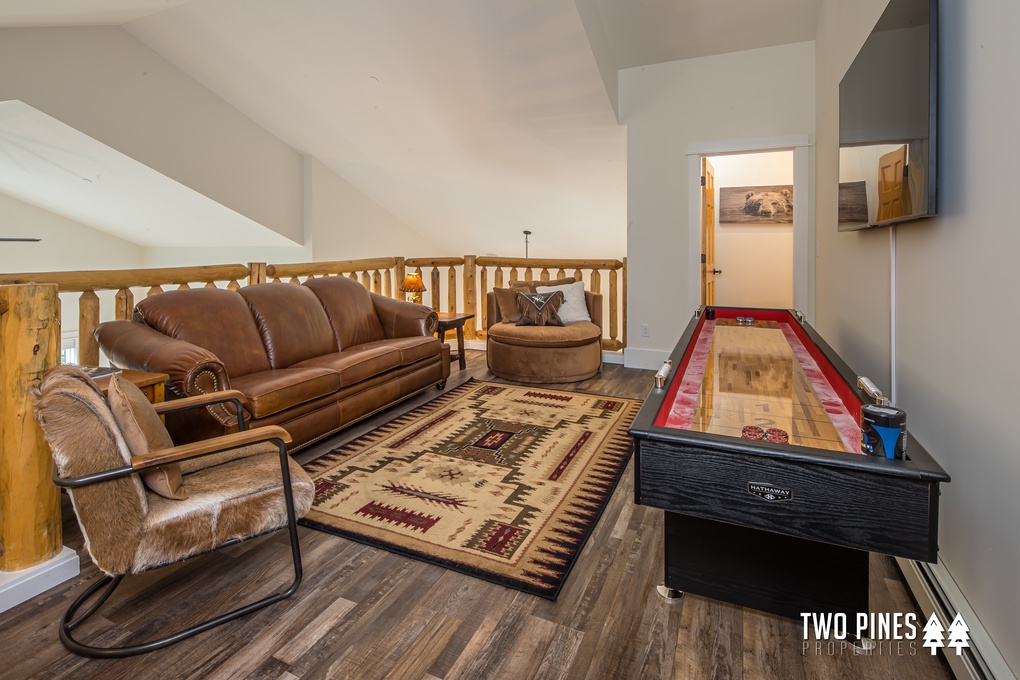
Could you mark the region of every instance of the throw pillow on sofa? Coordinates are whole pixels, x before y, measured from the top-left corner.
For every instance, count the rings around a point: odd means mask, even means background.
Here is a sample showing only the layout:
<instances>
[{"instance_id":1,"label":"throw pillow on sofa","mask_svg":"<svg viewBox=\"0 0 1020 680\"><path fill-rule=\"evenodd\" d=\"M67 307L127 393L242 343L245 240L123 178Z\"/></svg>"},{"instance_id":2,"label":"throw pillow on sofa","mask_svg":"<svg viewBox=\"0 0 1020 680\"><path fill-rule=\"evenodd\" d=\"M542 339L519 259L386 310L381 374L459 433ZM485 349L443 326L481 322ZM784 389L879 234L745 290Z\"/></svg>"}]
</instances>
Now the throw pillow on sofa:
<instances>
[{"instance_id":1,"label":"throw pillow on sofa","mask_svg":"<svg viewBox=\"0 0 1020 680\"><path fill-rule=\"evenodd\" d=\"M582 321L591 321L585 298L583 282L579 281L571 284L548 286L536 286L536 293L549 293L558 291L562 292L564 297L563 302L557 312L564 324Z\"/></svg>"},{"instance_id":2,"label":"throw pillow on sofa","mask_svg":"<svg viewBox=\"0 0 1020 680\"><path fill-rule=\"evenodd\" d=\"M529 293L518 291L515 298L522 317L515 325L520 326L561 326L565 325L556 312L564 300L561 290L550 293Z\"/></svg>"}]
</instances>

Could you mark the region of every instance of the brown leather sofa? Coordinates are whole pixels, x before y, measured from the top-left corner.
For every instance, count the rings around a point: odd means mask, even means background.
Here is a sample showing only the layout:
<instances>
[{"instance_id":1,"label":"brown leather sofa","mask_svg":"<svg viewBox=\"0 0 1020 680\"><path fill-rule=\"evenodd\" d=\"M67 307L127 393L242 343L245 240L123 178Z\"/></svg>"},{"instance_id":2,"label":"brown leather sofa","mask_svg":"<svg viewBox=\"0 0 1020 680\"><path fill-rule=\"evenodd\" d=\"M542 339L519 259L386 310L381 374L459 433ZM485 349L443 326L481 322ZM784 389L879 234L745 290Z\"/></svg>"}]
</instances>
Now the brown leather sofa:
<instances>
[{"instance_id":1,"label":"brown leather sofa","mask_svg":"<svg viewBox=\"0 0 1020 680\"><path fill-rule=\"evenodd\" d=\"M433 336L438 322L436 313L429 308L370 293L360 283L341 277L314 278L301 285L264 282L235 291L212 288L171 291L147 298L136 305L132 320L101 323L95 334L101 348L114 366L169 374L168 399L232 389L245 394L245 418L250 427L281 425L292 435L292 451L322 439L359 420L434 385L443 387L450 373L450 347ZM177 445L237 430L236 412L222 405L189 410L167 417L166 426Z\"/></svg>"},{"instance_id":2,"label":"brown leather sofa","mask_svg":"<svg viewBox=\"0 0 1020 680\"><path fill-rule=\"evenodd\" d=\"M584 295L591 321L578 321L560 326L521 326L504 321L495 291L487 294L487 320L486 353L489 370L496 376L519 382L532 383L564 383L585 380L602 371L602 295L585 290ZM535 281L511 282L511 290L517 289L534 291L535 286L573 283L573 277L549 282Z\"/></svg>"}]
</instances>

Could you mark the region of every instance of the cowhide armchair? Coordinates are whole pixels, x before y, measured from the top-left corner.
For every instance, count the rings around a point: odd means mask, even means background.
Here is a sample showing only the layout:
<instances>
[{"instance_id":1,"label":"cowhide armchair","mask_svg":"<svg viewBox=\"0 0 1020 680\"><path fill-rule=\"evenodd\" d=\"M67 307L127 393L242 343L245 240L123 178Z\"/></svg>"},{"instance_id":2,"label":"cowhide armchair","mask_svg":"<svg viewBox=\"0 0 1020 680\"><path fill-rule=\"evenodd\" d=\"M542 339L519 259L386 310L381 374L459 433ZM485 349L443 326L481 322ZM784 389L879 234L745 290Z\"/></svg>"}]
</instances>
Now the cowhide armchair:
<instances>
[{"instance_id":1,"label":"cowhide armchair","mask_svg":"<svg viewBox=\"0 0 1020 680\"><path fill-rule=\"evenodd\" d=\"M36 390L36 414L56 462L55 484L67 489L85 541L86 552L105 575L78 597L64 614L59 635L66 648L81 655L102 658L128 656L159 649L289 597L300 585L302 570L296 522L309 508L315 491L309 476L287 454L288 432L274 425L174 447L154 408L133 384L117 375L110 380L109 401L79 368L61 365L48 373ZM294 572L294 582L282 591L157 640L118 647L95 647L75 640L74 631L101 608L124 577L174 563L286 526L289 530ZM160 411L230 401L240 410L241 394L227 391L159 404ZM95 602L79 616L76 612L95 596Z\"/></svg>"}]
</instances>

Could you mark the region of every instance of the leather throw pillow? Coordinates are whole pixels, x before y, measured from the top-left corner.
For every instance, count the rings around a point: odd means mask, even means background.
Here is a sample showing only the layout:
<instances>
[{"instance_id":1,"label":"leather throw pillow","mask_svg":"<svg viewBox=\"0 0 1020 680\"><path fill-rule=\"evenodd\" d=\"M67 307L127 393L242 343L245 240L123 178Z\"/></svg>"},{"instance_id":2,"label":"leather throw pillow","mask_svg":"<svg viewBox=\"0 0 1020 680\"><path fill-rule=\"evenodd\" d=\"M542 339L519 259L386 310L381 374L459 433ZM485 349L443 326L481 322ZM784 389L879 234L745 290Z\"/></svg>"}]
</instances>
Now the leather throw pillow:
<instances>
[{"instance_id":1,"label":"leather throw pillow","mask_svg":"<svg viewBox=\"0 0 1020 680\"><path fill-rule=\"evenodd\" d=\"M155 410L138 387L118 373L111 377L108 392L108 399L112 413L133 456L141 456L156 450L171 448L173 443L166 429ZM183 500L189 497L183 486L181 469L178 462L166 465L147 469L140 472L144 485L153 492L168 499Z\"/></svg>"},{"instance_id":2,"label":"leather throw pillow","mask_svg":"<svg viewBox=\"0 0 1020 680\"><path fill-rule=\"evenodd\" d=\"M522 318L517 322L516 326L564 326L563 322L556 313L563 301L563 293L559 291L548 293L528 293L517 290L515 299Z\"/></svg>"},{"instance_id":3,"label":"leather throw pillow","mask_svg":"<svg viewBox=\"0 0 1020 680\"><path fill-rule=\"evenodd\" d=\"M511 324L515 324L521 319L521 314L516 304L516 291L506 288L493 288L493 291L499 312L501 322Z\"/></svg>"}]
</instances>

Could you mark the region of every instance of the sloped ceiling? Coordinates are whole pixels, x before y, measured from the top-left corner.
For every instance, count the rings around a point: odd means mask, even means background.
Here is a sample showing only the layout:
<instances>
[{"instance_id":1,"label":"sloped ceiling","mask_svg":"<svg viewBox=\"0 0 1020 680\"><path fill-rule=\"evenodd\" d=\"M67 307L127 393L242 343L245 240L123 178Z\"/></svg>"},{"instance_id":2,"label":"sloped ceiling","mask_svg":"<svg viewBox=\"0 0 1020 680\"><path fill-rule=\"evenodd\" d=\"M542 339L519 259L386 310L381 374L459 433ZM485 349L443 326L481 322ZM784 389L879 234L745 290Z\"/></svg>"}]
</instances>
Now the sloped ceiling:
<instances>
[{"instance_id":1,"label":"sloped ceiling","mask_svg":"<svg viewBox=\"0 0 1020 680\"><path fill-rule=\"evenodd\" d=\"M617 256L626 253L626 130L617 124L607 84L615 81L614 69L812 39L820 0L497 0L482 2L475 0L286 0L65 0L41 3L36 0L7 0L0 5L0 26L117 24L298 151L315 157L407 224L454 254L470 252L523 256L523 229L532 230L530 255ZM590 40L579 14L582 5L602 20L600 41Z\"/></svg>"}]
</instances>

